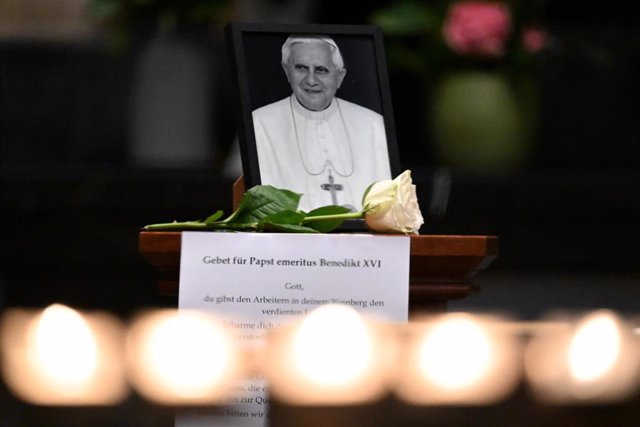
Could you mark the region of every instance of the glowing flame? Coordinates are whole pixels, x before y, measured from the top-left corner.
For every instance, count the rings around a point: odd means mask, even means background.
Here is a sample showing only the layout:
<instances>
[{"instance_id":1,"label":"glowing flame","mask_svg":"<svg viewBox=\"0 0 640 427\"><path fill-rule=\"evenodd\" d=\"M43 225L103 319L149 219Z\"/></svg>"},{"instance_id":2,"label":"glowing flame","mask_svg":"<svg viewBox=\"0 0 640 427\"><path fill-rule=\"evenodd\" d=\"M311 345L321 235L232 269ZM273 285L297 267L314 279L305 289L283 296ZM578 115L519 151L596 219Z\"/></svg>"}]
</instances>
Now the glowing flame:
<instances>
[{"instance_id":1,"label":"glowing flame","mask_svg":"<svg viewBox=\"0 0 640 427\"><path fill-rule=\"evenodd\" d=\"M348 383L365 374L373 362L373 342L366 325L356 311L346 306L334 305L327 305L316 310L306 317L295 334L293 345L294 361L301 374L321 385L338 385Z\"/></svg>"},{"instance_id":2,"label":"glowing flame","mask_svg":"<svg viewBox=\"0 0 640 427\"><path fill-rule=\"evenodd\" d=\"M301 321L274 332L269 337L265 361L265 372L270 385L270 390L282 400L292 404L343 405L362 403L378 398L385 392L396 350L396 341L390 333L391 329L386 325L370 322L351 307L340 305L324 305L314 310Z\"/></svg>"},{"instance_id":3,"label":"glowing flame","mask_svg":"<svg viewBox=\"0 0 640 427\"><path fill-rule=\"evenodd\" d=\"M0 331L0 339L4 356L2 366L5 382L14 394L31 403L53 405L102 405L115 403L126 397L127 389L122 361L122 326L116 318L105 313L80 313L64 305L54 304L42 311L14 309L8 310L3 316Z\"/></svg>"},{"instance_id":4,"label":"glowing flame","mask_svg":"<svg viewBox=\"0 0 640 427\"><path fill-rule=\"evenodd\" d=\"M588 382L600 379L612 370L619 358L621 347L621 338L618 324L610 314L600 312L585 319L575 332L570 342L568 354L570 372L575 381Z\"/></svg>"},{"instance_id":5,"label":"glowing flame","mask_svg":"<svg viewBox=\"0 0 640 427\"><path fill-rule=\"evenodd\" d=\"M583 317L579 321L564 322L566 327L538 334L528 343L525 361L528 378L539 400L563 403L568 402L616 402L630 395L637 386L638 367L640 360L637 356L637 345L633 341L632 331L625 321L609 310L598 310Z\"/></svg>"},{"instance_id":6,"label":"glowing flame","mask_svg":"<svg viewBox=\"0 0 640 427\"><path fill-rule=\"evenodd\" d=\"M406 351L401 351L401 359L397 366L397 378L393 388L400 398L415 404L437 404L452 405L459 404L480 405L494 403L503 398L515 387L520 376L520 365L517 360L519 348L512 335L505 333L505 328L498 328L498 318L459 313L454 313L433 317L428 317L422 322L414 321L408 330Z\"/></svg>"},{"instance_id":7,"label":"glowing flame","mask_svg":"<svg viewBox=\"0 0 640 427\"><path fill-rule=\"evenodd\" d=\"M434 326L425 337L419 350L419 369L428 379L441 387L453 389L468 387L476 382L486 374L490 366L492 353L490 339L482 328L469 317L455 317L446 320Z\"/></svg>"},{"instance_id":8,"label":"glowing flame","mask_svg":"<svg viewBox=\"0 0 640 427\"><path fill-rule=\"evenodd\" d=\"M62 392L70 394L82 393L85 385L95 375L98 364L98 353L96 341L90 328L81 315L73 309L59 304L55 304L45 309L30 329L29 338L30 343L28 357L32 364L45 377L56 384Z\"/></svg>"},{"instance_id":9,"label":"glowing flame","mask_svg":"<svg viewBox=\"0 0 640 427\"><path fill-rule=\"evenodd\" d=\"M230 380L236 372L236 356L232 341L220 323L206 314L197 312L167 310L143 317L130 329L128 351L133 380L138 389L149 398L163 402L186 403L216 400L222 397Z\"/></svg>"}]
</instances>

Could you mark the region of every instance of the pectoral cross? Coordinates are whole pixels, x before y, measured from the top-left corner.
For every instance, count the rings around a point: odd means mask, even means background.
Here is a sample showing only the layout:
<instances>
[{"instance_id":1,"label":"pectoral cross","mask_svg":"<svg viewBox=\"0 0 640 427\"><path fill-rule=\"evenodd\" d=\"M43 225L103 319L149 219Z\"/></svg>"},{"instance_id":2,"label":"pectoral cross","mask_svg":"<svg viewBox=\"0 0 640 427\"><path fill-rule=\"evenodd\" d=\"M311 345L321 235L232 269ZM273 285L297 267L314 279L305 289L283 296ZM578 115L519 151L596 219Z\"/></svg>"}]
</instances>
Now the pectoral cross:
<instances>
[{"instance_id":1,"label":"pectoral cross","mask_svg":"<svg viewBox=\"0 0 640 427\"><path fill-rule=\"evenodd\" d=\"M338 205L337 196L337 191L342 191L344 188L342 184L336 184L329 168L328 173L328 183L321 184L321 188L324 190L330 191L333 205Z\"/></svg>"}]
</instances>

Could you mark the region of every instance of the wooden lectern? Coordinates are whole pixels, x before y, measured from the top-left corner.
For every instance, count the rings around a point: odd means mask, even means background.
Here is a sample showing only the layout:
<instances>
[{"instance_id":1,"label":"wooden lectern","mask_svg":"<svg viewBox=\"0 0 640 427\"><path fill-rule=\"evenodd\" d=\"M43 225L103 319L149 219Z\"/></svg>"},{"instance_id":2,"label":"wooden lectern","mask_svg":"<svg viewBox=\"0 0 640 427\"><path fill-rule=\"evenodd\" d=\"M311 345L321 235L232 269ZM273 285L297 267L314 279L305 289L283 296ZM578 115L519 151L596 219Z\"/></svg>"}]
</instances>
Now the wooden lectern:
<instances>
[{"instance_id":1,"label":"wooden lectern","mask_svg":"<svg viewBox=\"0 0 640 427\"><path fill-rule=\"evenodd\" d=\"M466 297L476 288L472 282L472 278L487 267L498 255L498 239L494 236L426 235L411 235L410 254L410 277L409 298L410 312L426 311L437 312L446 310L448 301ZM181 242L181 231L140 231L139 236L139 253L164 276L158 283L159 292L167 295L176 294L178 290ZM244 192L244 183L241 177L233 186L233 207L237 207Z\"/></svg>"}]
</instances>

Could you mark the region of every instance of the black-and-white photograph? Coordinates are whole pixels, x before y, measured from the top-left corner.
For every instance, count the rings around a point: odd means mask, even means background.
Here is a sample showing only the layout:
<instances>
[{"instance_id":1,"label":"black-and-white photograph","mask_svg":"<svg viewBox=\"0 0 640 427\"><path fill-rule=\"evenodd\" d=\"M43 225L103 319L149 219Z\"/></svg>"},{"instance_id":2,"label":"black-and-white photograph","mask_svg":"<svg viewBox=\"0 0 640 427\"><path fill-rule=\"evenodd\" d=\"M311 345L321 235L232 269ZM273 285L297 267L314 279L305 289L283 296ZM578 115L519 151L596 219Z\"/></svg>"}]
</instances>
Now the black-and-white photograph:
<instances>
[{"instance_id":1,"label":"black-and-white photograph","mask_svg":"<svg viewBox=\"0 0 640 427\"><path fill-rule=\"evenodd\" d=\"M308 210L327 205L341 205L353 210L360 210L362 196L367 187L375 181L391 178L397 172L396 147L381 33L373 26L278 26L271 29L263 25L237 24L229 27L240 92L243 131L240 140L246 186L267 184L301 193L300 209Z\"/></svg>"}]
</instances>

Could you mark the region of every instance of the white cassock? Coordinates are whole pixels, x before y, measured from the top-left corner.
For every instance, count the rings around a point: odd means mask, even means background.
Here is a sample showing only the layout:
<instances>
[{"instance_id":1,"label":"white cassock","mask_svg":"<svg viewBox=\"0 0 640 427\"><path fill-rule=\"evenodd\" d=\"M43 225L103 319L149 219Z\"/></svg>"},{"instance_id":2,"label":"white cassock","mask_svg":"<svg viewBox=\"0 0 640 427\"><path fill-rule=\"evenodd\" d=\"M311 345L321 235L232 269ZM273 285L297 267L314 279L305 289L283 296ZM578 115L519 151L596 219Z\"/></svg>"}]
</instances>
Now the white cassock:
<instances>
[{"instance_id":1,"label":"white cassock","mask_svg":"<svg viewBox=\"0 0 640 427\"><path fill-rule=\"evenodd\" d=\"M360 211L362 195L372 182L391 178L390 166L383 117L376 112L335 97L329 107L322 111L310 111L305 108L292 96L252 111L261 182L279 188L284 188L303 194L300 203L300 209L307 211L318 207L332 204L349 205ZM343 186L341 190L333 192L329 190L330 173L334 184Z\"/></svg>"}]
</instances>

